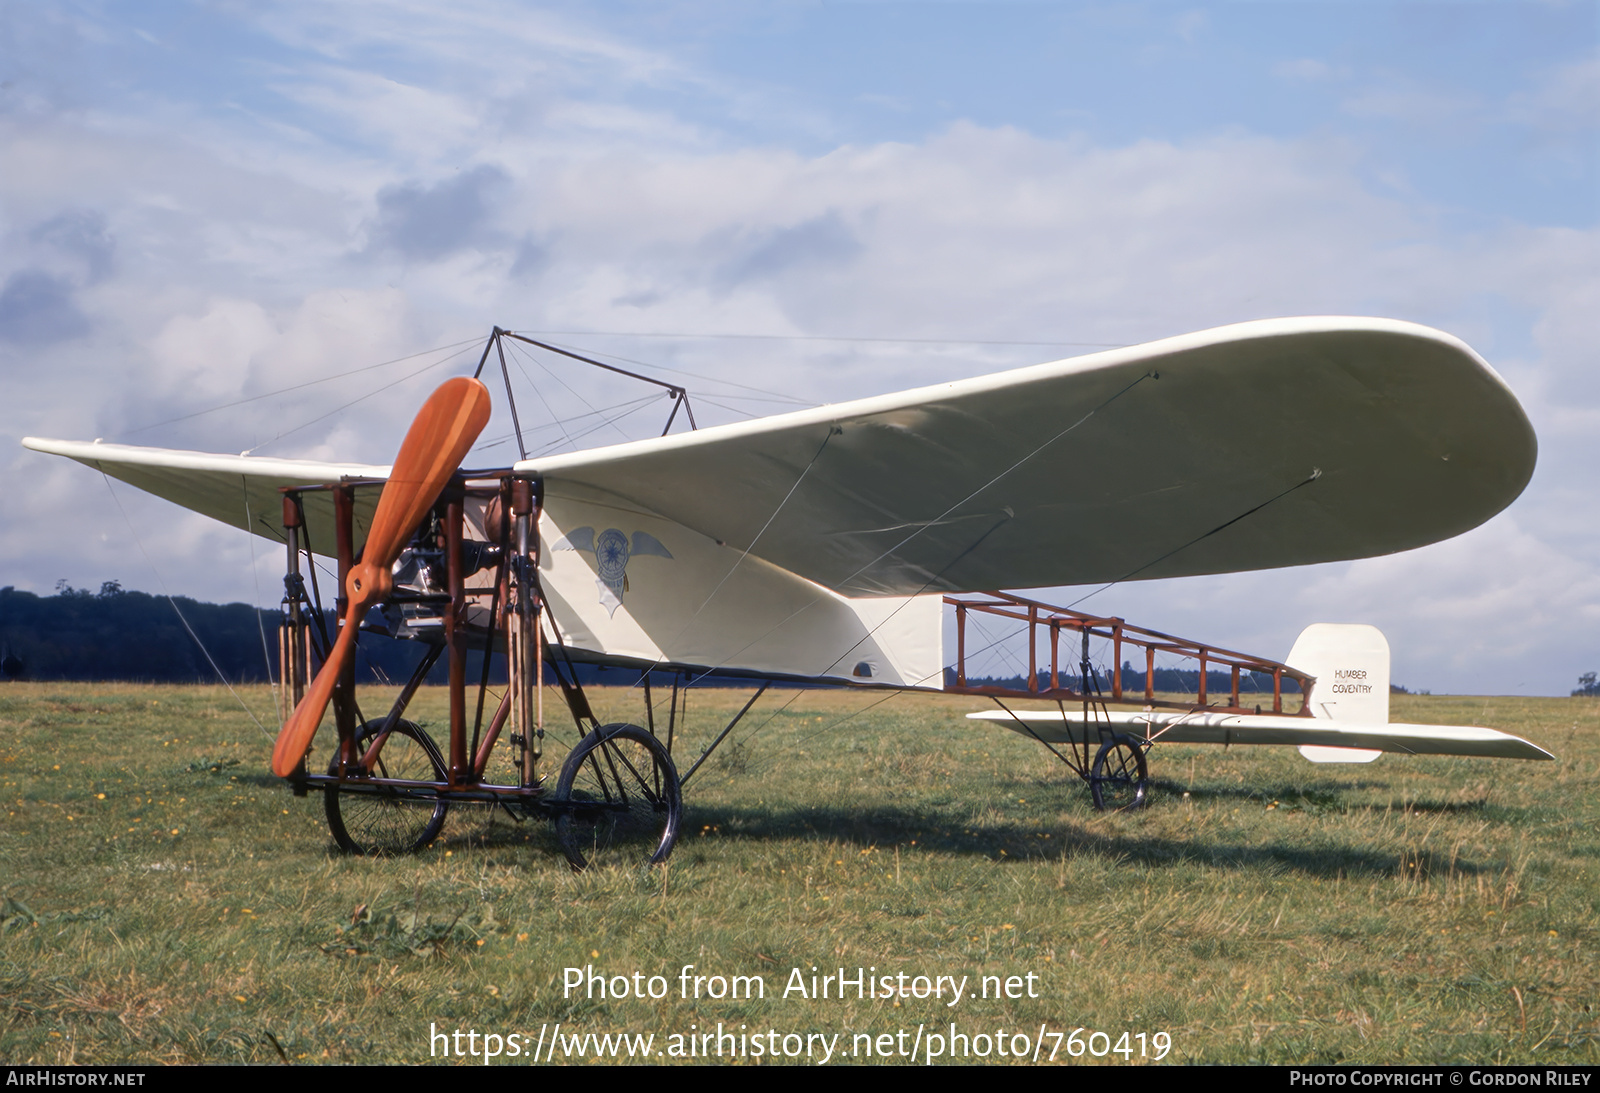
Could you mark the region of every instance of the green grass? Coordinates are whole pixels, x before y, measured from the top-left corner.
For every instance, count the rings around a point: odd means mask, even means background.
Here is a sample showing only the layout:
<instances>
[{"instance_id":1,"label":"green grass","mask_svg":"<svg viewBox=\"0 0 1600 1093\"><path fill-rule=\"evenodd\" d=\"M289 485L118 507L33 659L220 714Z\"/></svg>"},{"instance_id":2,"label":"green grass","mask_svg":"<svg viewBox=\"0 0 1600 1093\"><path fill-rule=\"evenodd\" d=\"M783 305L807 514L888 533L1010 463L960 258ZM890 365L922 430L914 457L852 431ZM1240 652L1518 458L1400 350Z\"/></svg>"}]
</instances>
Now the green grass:
<instances>
[{"instance_id":1,"label":"green grass","mask_svg":"<svg viewBox=\"0 0 1600 1093\"><path fill-rule=\"evenodd\" d=\"M961 717L977 700L903 695L838 723L881 695L831 692L768 694L745 722L760 731L717 754L686 789L686 826L668 868L569 873L547 828L483 810L456 810L432 851L401 859L349 859L333 851L319 799L296 799L267 772L270 743L223 689L18 683L0 689L0 1053L6 1063L262 1062L425 1062L431 1027L488 1032L655 1032L657 1049L693 1026L844 1034L934 1029L973 1033L1092 1030L1171 1035L1170 1062L1599 1063L1600 703L1583 699L1396 697L1395 720L1490 724L1528 737L1559 755L1559 763L1386 756L1370 766L1311 766L1288 749L1156 747L1151 807L1137 814L1095 814L1085 789L1036 743ZM1037 976L1039 998L809 1001L781 995L792 968L941 975ZM672 989L663 1001L563 997L563 968L589 965L613 974L663 975ZM766 1000L678 999L682 965L704 974L765 976ZM683 768L745 695L696 692L677 752ZM641 720L634 694L598 691L602 719ZM443 694L429 692L412 707L421 722L443 723ZM265 720L271 698L260 688L244 694Z\"/></svg>"}]
</instances>

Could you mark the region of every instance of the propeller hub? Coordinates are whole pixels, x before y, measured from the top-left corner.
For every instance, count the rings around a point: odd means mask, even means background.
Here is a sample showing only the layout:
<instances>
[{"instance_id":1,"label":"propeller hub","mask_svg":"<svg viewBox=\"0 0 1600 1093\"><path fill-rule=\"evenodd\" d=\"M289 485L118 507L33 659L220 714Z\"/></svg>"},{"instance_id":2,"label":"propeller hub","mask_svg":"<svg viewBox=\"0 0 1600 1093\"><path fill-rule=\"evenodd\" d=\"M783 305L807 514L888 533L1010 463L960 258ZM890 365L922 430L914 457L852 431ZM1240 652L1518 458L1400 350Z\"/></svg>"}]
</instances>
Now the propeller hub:
<instances>
[{"instance_id":1,"label":"propeller hub","mask_svg":"<svg viewBox=\"0 0 1600 1093\"><path fill-rule=\"evenodd\" d=\"M392 589L393 583L392 574L388 568L364 562L352 568L347 578L346 589L351 601L365 605L385 599Z\"/></svg>"}]
</instances>

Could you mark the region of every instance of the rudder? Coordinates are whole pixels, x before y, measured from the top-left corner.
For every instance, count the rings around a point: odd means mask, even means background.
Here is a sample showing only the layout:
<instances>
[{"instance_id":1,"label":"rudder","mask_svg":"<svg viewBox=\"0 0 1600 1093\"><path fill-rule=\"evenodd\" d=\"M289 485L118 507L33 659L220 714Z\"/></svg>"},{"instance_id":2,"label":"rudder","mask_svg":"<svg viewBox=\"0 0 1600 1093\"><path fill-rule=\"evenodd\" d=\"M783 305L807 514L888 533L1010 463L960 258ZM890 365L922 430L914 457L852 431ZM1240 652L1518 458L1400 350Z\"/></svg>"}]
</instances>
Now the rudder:
<instances>
[{"instance_id":1,"label":"rudder","mask_svg":"<svg viewBox=\"0 0 1600 1093\"><path fill-rule=\"evenodd\" d=\"M1307 627L1298 637L1285 662L1316 677L1309 699L1312 713L1315 718L1378 726L1389 722L1390 647L1381 631L1371 625L1318 623ZM1370 762L1382 753L1372 750L1302 745L1299 753L1312 762Z\"/></svg>"}]
</instances>

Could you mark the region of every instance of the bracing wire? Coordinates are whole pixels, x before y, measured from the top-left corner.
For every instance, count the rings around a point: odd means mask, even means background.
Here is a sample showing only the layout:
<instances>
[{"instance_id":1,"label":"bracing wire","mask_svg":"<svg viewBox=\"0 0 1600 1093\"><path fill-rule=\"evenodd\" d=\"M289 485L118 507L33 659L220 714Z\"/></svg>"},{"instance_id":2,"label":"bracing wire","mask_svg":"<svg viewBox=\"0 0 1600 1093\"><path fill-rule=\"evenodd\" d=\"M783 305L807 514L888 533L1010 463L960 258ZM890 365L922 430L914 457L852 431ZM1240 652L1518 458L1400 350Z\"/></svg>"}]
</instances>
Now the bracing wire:
<instances>
[{"instance_id":1,"label":"bracing wire","mask_svg":"<svg viewBox=\"0 0 1600 1093\"><path fill-rule=\"evenodd\" d=\"M566 429L565 419L558 415L545 397L540 386L534 383L523 366L518 353L518 347L513 344L511 357L519 372L541 402L550 416L554 425L561 430L567 444L572 445L573 441Z\"/></svg>"},{"instance_id":2,"label":"bracing wire","mask_svg":"<svg viewBox=\"0 0 1600 1093\"><path fill-rule=\"evenodd\" d=\"M1213 535L1218 533L1319 479L1322 473L1321 469L1314 467L1307 477L1264 501L1180 545L1099 588L1088 593L1068 605L1069 609L1074 608L1089 598L1127 580Z\"/></svg>"},{"instance_id":3,"label":"bracing wire","mask_svg":"<svg viewBox=\"0 0 1600 1093\"><path fill-rule=\"evenodd\" d=\"M766 334L752 333L698 333L573 331L545 331L533 333L555 336L580 336L656 338L671 339L727 339L900 344L1036 346L1094 348L1120 348L1129 343L1101 343L1070 341L1035 341L967 339L906 338Z\"/></svg>"},{"instance_id":4,"label":"bracing wire","mask_svg":"<svg viewBox=\"0 0 1600 1093\"><path fill-rule=\"evenodd\" d=\"M652 405L657 405L662 398L671 398L665 394L651 394L629 404L625 404L628 408L610 417L591 425L576 435L575 440L580 440L607 427L616 427L619 422ZM558 445L551 444L535 455L549 455Z\"/></svg>"},{"instance_id":5,"label":"bracing wire","mask_svg":"<svg viewBox=\"0 0 1600 1093\"><path fill-rule=\"evenodd\" d=\"M718 408L747 419L755 419L761 416L751 411L732 406L701 394L696 397L698 403Z\"/></svg>"},{"instance_id":6,"label":"bracing wire","mask_svg":"<svg viewBox=\"0 0 1600 1093\"><path fill-rule=\"evenodd\" d=\"M1015 461L1009 466L950 506L933 521L920 522L910 534L859 568L841 583L846 584L914 539L929 527L941 523L960 507L1007 476L1113 403L1153 374L1148 372L1138 377ZM833 426L816 453L739 559L743 560L789 501L826 448L837 427ZM705 678L722 665L783 627L821 600L813 597L767 630L727 656L718 665L707 669L687 685ZM1007 516L986 530L982 535L923 584L917 596L940 579L947 570L969 554L1010 517L1009 510ZM907 599L832 662L821 674L825 675L843 661L904 608ZM792 704L801 692L797 691L792 697L760 723L741 736L739 742L747 740ZM696 611L697 616L726 583L726 575Z\"/></svg>"},{"instance_id":7,"label":"bracing wire","mask_svg":"<svg viewBox=\"0 0 1600 1093\"><path fill-rule=\"evenodd\" d=\"M933 520L921 523L907 536L860 567L841 583L847 584L912 541L930 527L939 525L958 509L1008 476L1014 471L1078 428L1146 380L1152 378L1152 374L1147 371L1091 409L1074 422L1053 435L984 483L950 506ZM940 579L951 566L964 557L996 528L991 528L975 543L945 566L919 590L919 594ZM1007 520L1012 515L1009 509L1005 511Z\"/></svg>"},{"instance_id":8,"label":"bracing wire","mask_svg":"<svg viewBox=\"0 0 1600 1093\"><path fill-rule=\"evenodd\" d=\"M985 482L949 506L934 520L918 523L912 532L861 566L839 583L846 585L906 545L929 528L943 523L951 514L1076 429L1146 380L1153 378L1153 373L1146 372L1086 412L1077 420L1054 434ZM844 651L821 675L836 667L896 616L909 603L939 581L948 570L968 555L1012 516L1008 508L1005 515L931 577L898 607L875 625L860 639ZM821 601L819 597L813 597L767 630L724 658L718 667L769 636ZM779 507L794 493L793 488Z\"/></svg>"},{"instance_id":9,"label":"bracing wire","mask_svg":"<svg viewBox=\"0 0 1600 1093\"><path fill-rule=\"evenodd\" d=\"M389 389L427 372L443 366L466 351L459 351L374 389L327 412L282 432L243 451L241 455L248 455L267 445L306 428L367 400Z\"/></svg>"},{"instance_id":10,"label":"bracing wire","mask_svg":"<svg viewBox=\"0 0 1600 1093\"><path fill-rule=\"evenodd\" d=\"M702 602L679 632L679 637L718 593L745 560L793 496L822 455L831 440L839 431L831 425L827 434L819 447L793 484L734 564Z\"/></svg>"},{"instance_id":11,"label":"bracing wire","mask_svg":"<svg viewBox=\"0 0 1600 1093\"><path fill-rule=\"evenodd\" d=\"M281 709L283 704L283 699L279 692L274 676L270 649L261 615L262 611L260 605L261 589L254 545L253 517L250 507L247 480L241 475L241 482L246 518L246 531L251 559L251 573L255 588L254 612L260 634L268 683Z\"/></svg>"},{"instance_id":12,"label":"bracing wire","mask_svg":"<svg viewBox=\"0 0 1600 1093\"><path fill-rule=\"evenodd\" d=\"M435 353L443 352L477 344L479 339L475 338L406 355L386 361L307 381L272 391L240 399L133 429L121 434L127 436L239 406L374 370ZM452 358L459 353L451 353Z\"/></svg>"},{"instance_id":13,"label":"bracing wire","mask_svg":"<svg viewBox=\"0 0 1600 1093\"><path fill-rule=\"evenodd\" d=\"M574 423L618 411L622 411L614 420L618 420L647 405L657 402L661 396L653 392L646 395L619 403L608 405L590 413L574 415L565 420ZM475 451L482 452L498 447L515 439L515 433L506 433L495 436L475 446ZM560 422L551 421L523 428L524 435L535 434L562 427ZM579 433L579 438L587 434ZM591 428L599 428L591 424Z\"/></svg>"},{"instance_id":14,"label":"bracing wire","mask_svg":"<svg viewBox=\"0 0 1600 1093\"><path fill-rule=\"evenodd\" d=\"M525 381L533 390L551 417L552 423L537 428L557 427L563 434L563 439L549 443L529 457L547 455L559 449L564 444L576 450L579 441L606 428L615 428L625 441L632 439L620 428L619 423L640 410L657 403L660 396L654 394L637 399L603 408L596 408L527 349L513 342L510 346L513 362ZM551 377L588 408L588 413L562 417L558 415L525 369L522 362L524 356L547 375ZM599 419L575 434L568 431L565 425L591 418Z\"/></svg>"},{"instance_id":15,"label":"bracing wire","mask_svg":"<svg viewBox=\"0 0 1600 1093\"><path fill-rule=\"evenodd\" d=\"M513 357L524 356L535 364L538 368L557 382L592 412L596 412L595 407L560 376L548 367L535 355L525 348L514 343L512 347ZM530 386L536 386L519 363L519 369ZM617 427L618 432L625 441L631 439Z\"/></svg>"},{"instance_id":16,"label":"bracing wire","mask_svg":"<svg viewBox=\"0 0 1600 1093\"><path fill-rule=\"evenodd\" d=\"M183 626L209 663L220 680L270 743L275 738L230 683L167 589L166 583L146 550L130 518L111 484L110 478L103 469L97 466L113 499L142 555L154 574L166 598Z\"/></svg>"},{"instance_id":17,"label":"bracing wire","mask_svg":"<svg viewBox=\"0 0 1600 1093\"><path fill-rule=\"evenodd\" d=\"M586 354L618 361L643 368L647 368L755 392L774 401L805 407L816 406L815 402L784 393L673 367L583 347L565 347L580 349ZM724 395L725 398L748 398L748 396ZM704 398L703 394L696 397Z\"/></svg>"}]
</instances>

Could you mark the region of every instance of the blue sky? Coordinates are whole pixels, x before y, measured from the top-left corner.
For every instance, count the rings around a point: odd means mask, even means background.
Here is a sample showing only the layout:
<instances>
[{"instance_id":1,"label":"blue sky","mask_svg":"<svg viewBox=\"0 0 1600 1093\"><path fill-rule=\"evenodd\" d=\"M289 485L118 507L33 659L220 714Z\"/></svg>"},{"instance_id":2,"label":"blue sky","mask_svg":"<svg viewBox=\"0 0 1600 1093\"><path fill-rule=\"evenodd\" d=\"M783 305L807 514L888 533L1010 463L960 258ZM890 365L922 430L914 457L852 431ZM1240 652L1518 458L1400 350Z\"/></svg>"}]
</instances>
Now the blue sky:
<instances>
[{"instance_id":1,"label":"blue sky","mask_svg":"<svg viewBox=\"0 0 1600 1093\"><path fill-rule=\"evenodd\" d=\"M675 71L620 78L592 60L559 74L565 92L636 108L667 110L734 144L777 145L816 155L840 144L922 140L958 121L1111 145L1147 140L1185 142L1236 130L1280 138L1346 139L1361 145L1377 178L1423 190L1461 216L1516 216L1537 224L1590 225L1596 212L1592 101L1559 102L1562 82L1592 64L1597 32L1596 5L1579 3L1237 3L1220 5L999 3L658 4L550 6L565 21L660 55ZM229 7L169 3L107 8L63 6L57 18L15 28L13 80L65 107L105 107L130 97L274 125L291 124L340 146L382 153L334 117L297 105L281 88L321 58L292 11L267 5L260 21L244 21ZM328 59L399 81L448 85L472 82L459 58L351 34ZM477 63L490 70L544 65L544 58L492 50L487 42Z\"/></svg>"},{"instance_id":2,"label":"blue sky","mask_svg":"<svg viewBox=\"0 0 1600 1093\"><path fill-rule=\"evenodd\" d=\"M153 588L157 580L128 538L147 540L169 587L201 597L273 600L271 566L245 540L125 491L131 529L90 472L19 451L23 434L383 461L437 369L306 426L368 392L372 372L265 399L257 396L482 334L493 324L563 334L569 344L697 377L712 421L893 390L1246 319L1292 314L1371 313L1425 322L1465 338L1509 380L1540 432L1541 466L1525 497L1484 528L1422 552L1342 566L1118 588L1093 604L1149 624L1279 656L1306 621L1373 621L1390 633L1399 680L1430 689L1560 693L1600 663L1600 543L1590 501L1600 435L1596 334L1600 5L1585 3L894 4L11 4L0 18L0 367L11 515L0 531L5 583L46 592L58 579ZM572 376L573 399L621 399ZM643 412L612 432L648 431Z\"/></svg>"}]
</instances>

